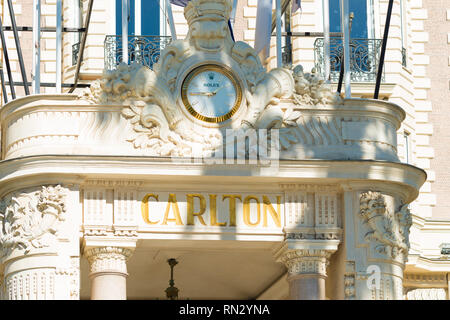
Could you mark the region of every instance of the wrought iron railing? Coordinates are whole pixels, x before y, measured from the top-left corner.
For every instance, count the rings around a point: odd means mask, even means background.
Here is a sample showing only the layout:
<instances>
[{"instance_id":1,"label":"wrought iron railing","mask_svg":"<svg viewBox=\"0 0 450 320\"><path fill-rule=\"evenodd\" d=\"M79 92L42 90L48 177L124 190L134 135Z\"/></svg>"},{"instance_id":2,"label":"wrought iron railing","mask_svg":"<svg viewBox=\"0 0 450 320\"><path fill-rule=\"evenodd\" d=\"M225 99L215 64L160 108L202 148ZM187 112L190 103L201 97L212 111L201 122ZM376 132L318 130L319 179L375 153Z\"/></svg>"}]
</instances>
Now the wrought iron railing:
<instances>
[{"instance_id":1,"label":"wrought iron railing","mask_svg":"<svg viewBox=\"0 0 450 320\"><path fill-rule=\"evenodd\" d=\"M350 44L350 59L351 81L356 82L375 82L376 80L378 69L378 64L380 59L382 40L380 39L351 39ZM330 76L332 82L337 82L339 78L340 69L343 62L343 42L341 37L330 37ZM315 61L316 72L324 76L324 38L317 38L314 45ZM384 72L382 76L382 81L384 81Z\"/></svg>"},{"instance_id":2,"label":"wrought iron railing","mask_svg":"<svg viewBox=\"0 0 450 320\"><path fill-rule=\"evenodd\" d=\"M80 47L80 43L79 42L72 45L72 65L76 65L77 63L78 56Z\"/></svg>"},{"instance_id":3,"label":"wrought iron railing","mask_svg":"<svg viewBox=\"0 0 450 320\"><path fill-rule=\"evenodd\" d=\"M158 60L161 52L171 41L171 37L167 36L128 36L128 55L130 63L138 63L153 68L153 66ZM122 62L122 36L108 35L105 39L105 43L104 47L105 53L105 70L112 70L116 68L116 66Z\"/></svg>"}]
</instances>

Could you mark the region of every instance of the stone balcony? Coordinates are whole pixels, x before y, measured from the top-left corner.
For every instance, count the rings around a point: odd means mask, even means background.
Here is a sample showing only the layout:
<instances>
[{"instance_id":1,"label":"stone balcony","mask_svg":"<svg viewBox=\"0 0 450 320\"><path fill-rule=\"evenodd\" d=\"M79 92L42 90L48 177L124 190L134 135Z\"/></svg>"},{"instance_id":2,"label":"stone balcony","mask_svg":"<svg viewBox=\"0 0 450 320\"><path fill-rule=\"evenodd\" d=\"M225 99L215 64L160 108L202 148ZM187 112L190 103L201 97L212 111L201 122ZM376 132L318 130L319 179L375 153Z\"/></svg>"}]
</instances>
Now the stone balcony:
<instances>
[{"instance_id":1,"label":"stone balcony","mask_svg":"<svg viewBox=\"0 0 450 320\"><path fill-rule=\"evenodd\" d=\"M132 156L156 156L147 148L138 146L129 139L135 129L131 123L123 114L124 105L94 105L73 95L35 95L17 99L4 106L0 111L2 134L2 160L41 155ZM345 100L342 105L321 105L301 106L293 104L291 100L286 99L279 102L285 116L279 132L280 142L280 159L295 160L317 159L322 160L378 160L398 162L396 133L405 116L404 110L392 103L378 100L362 99Z\"/></svg>"}]
</instances>

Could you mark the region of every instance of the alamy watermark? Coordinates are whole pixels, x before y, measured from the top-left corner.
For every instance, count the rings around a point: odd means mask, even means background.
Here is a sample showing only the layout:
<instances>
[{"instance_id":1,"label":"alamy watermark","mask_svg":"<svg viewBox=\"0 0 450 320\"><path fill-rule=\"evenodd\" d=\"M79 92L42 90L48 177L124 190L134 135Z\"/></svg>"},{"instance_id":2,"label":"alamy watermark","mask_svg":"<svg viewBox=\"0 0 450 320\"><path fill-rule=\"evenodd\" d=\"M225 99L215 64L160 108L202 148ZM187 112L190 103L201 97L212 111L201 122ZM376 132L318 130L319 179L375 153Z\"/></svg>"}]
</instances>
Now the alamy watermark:
<instances>
[{"instance_id":1,"label":"alamy watermark","mask_svg":"<svg viewBox=\"0 0 450 320\"><path fill-rule=\"evenodd\" d=\"M209 146L198 144L192 148L192 157L183 159L183 162L200 163L204 163L208 165L256 165L262 168L278 168L280 156L279 129L227 129L222 131L222 139L213 149Z\"/></svg>"},{"instance_id":2,"label":"alamy watermark","mask_svg":"<svg viewBox=\"0 0 450 320\"><path fill-rule=\"evenodd\" d=\"M379 290L380 290L381 284L381 270L379 266L377 265L369 265L366 271L367 274L369 275L367 280L366 281L367 288L370 290L374 289Z\"/></svg>"}]
</instances>

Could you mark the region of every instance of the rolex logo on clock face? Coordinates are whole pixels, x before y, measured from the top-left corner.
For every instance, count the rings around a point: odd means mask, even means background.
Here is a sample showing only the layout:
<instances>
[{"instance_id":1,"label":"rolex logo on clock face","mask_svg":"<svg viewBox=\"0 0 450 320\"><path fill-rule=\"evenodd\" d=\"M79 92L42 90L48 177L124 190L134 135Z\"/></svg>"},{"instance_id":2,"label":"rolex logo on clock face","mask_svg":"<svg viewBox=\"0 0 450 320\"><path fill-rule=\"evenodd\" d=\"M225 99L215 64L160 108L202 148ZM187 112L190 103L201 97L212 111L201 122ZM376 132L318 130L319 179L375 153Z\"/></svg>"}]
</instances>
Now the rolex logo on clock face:
<instances>
[{"instance_id":1,"label":"rolex logo on clock face","mask_svg":"<svg viewBox=\"0 0 450 320\"><path fill-rule=\"evenodd\" d=\"M190 114L199 120L211 123L221 123L231 118L238 110L242 101L242 91L239 83L230 69L225 67L212 64L206 64L198 67L192 70L186 77L183 82L181 90L181 96L183 104Z\"/></svg>"}]
</instances>

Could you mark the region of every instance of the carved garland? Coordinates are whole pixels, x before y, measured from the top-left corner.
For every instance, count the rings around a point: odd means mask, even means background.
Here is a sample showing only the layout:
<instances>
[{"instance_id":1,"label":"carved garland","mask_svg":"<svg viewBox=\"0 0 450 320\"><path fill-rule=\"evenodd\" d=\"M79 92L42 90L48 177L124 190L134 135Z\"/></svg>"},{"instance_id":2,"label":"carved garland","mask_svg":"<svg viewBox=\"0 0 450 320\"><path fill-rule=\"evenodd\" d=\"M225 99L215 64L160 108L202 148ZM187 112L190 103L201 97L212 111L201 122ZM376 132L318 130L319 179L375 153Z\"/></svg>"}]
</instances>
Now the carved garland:
<instances>
[{"instance_id":1,"label":"carved garland","mask_svg":"<svg viewBox=\"0 0 450 320\"><path fill-rule=\"evenodd\" d=\"M65 204L67 190L58 184L57 186L43 186L40 191L30 193L12 194L4 198L0 202L0 245L2 248L2 257L8 254L15 249L22 249L27 253L33 248L40 248L49 246L47 235L55 235L57 231L59 223L65 220L66 207Z\"/></svg>"}]
</instances>

